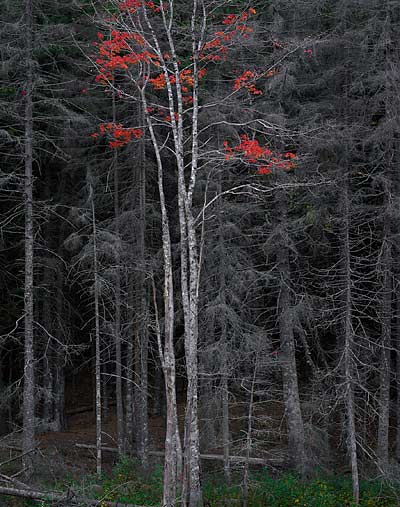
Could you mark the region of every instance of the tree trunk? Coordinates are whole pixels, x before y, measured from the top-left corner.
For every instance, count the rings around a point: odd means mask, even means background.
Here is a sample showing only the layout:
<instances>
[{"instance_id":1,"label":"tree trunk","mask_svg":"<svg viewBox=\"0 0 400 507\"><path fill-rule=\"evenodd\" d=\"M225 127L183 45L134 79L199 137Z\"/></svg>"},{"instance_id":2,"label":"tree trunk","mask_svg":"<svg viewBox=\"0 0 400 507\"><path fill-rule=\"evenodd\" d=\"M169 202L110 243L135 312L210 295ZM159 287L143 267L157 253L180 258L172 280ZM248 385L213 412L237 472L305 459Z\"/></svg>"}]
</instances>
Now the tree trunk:
<instances>
[{"instance_id":1,"label":"tree trunk","mask_svg":"<svg viewBox=\"0 0 400 507\"><path fill-rule=\"evenodd\" d=\"M29 480L33 472L32 454L27 452L35 446L35 394L34 361L34 333L33 329L34 323L34 273L33 269L34 257L33 190L33 175L32 171L33 161L33 57L33 0L25 0L25 38L26 72L27 77L25 95L25 133L24 146L25 180L24 186L25 198L25 273L24 296L24 378L23 401L23 452L26 453L23 458L24 477Z\"/></svg>"},{"instance_id":2,"label":"tree trunk","mask_svg":"<svg viewBox=\"0 0 400 507\"><path fill-rule=\"evenodd\" d=\"M145 141L140 143L140 151L136 168L135 191L135 202L138 208L139 220L135 224L134 235L136 242L135 254L136 272L134 277L135 289L134 302L135 320L134 333L135 337L134 346L134 374L135 378L134 393L136 438L135 447L143 467L146 468L148 463L148 362L148 292L145 269L146 241L145 235L146 229L146 192ZM139 111L140 123L144 123L143 114Z\"/></svg>"},{"instance_id":3,"label":"tree trunk","mask_svg":"<svg viewBox=\"0 0 400 507\"><path fill-rule=\"evenodd\" d=\"M97 235L96 220L94 198L94 190L92 186L90 187L92 212L93 254L94 288L94 300L95 322L95 395L96 429L96 471L98 476L100 476L102 472L102 406L101 383L101 354L100 331L99 297L98 259L97 254Z\"/></svg>"},{"instance_id":4,"label":"tree trunk","mask_svg":"<svg viewBox=\"0 0 400 507\"><path fill-rule=\"evenodd\" d=\"M126 448L131 454L134 449L134 424L135 414L134 391L134 357L133 334L132 323L134 318L133 305L133 284L129 280L128 295L129 304L128 319L129 324L128 328L127 353L125 374L126 380L126 392L125 396L126 400Z\"/></svg>"},{"instance_id":5,"label":"tree trunk","mask_svg":"<svg viewBox=\"0 0 400 507\"><path fill-rule=\"evenodd\" d=\"M164 349L161 340L161 331L159 325L157 335L159 353L164 375L166 398L166 426L165 449L163 494L163 507L172 507L176 505L178 486L178 481L181 481L182 454L178 423L176 395L176 375L174 341L174 294L171 247L171 239L168 216L165 198L163 178L163 166L160 151L151 120L146 112L146 119L157 162L157 177L161 211L164 284L163 300L164 304ZM147 104L145 95L142 89L142 103L144 111L147 111ZM157 316L157 304L154 287L154 308Z\"/></svg>"},{"instance_id":6,"label":"tree trunk","mask_svg":"<svg viewBox=\"0 0 400 507\"><path fill-rule=\"evenodd\" d=\"M223 443L224 465L224 474L227 484L230 484L231 480L230 461L230 442L229 419L229 394L228 375L227 373L223 373L221 385L222 393L222 435ZM226 366L225 369L226 372Z\"/></svg>"},{"instance_id":7,"label":"tree trunk","mask_svg":"<svg viewBox=\"0 0 400 507\"><path fill-rule=\"evenodd\" d=\"M198 264L195 232L190 207L186 203L186 209L182 215L186 215L185 223L180 227L188 232L181 236L181 250L187 248L187 255L181 256L182 287L186 286L184 290L187 291L187 298L182 296L185 318L185 351L187 382L187 394L185 424L185 449L184 453L185 465L182 497L189 507L197 507L202 504L202 496L200 480L200 445L198 421L198 359L197 355L198 345L198 286L199 268ZM182 265L188 261L188 266Z\"/></svg>"},{"instance_id":8,"label":"tree trunk","mask_svg":"<svg viewBox=\"0 0 400 507\"><path fill-rule=\"evenodd\" d=\"M385 174L385 203L383 243L382 268L382 276L383 280L382 289L382 321L381 344L380 384L379 405L378 444L377 448L378 468L380 473L387 477L389 465L389 429L390 395L391 355L390 353L391 341L392 271L391 237L390 208L390 194L391 190L390 179L390 172L387 164Z\"/></svg>"},{"instance_id":9,"label":"tree trunk","mask_svg":"<svg viewBox=\"0 0 400 507\"><path fill-rule=\"evenodd\" d=\"M51 294L52 288L52 279L51 266L48 265L51 259L44 259L43 272L43 291L41 319L44 330L43 335L43 342L45 350L43 360L43 410L42 419L44 431L50 431L51 425L54 419L54 406L55 390L57 387L54 382L53 373L55 367L54 354L54 343L47 344L50 339L49 335L52 335L53 331L51 321L51 304L52 298L45 295Z\"/></svg>"},{"instance_id":10,"label":"tree trunk","mask_svg":"<svg viewBox=\"0 0 400 507\"><path fill-rule=\"evenodd\" d=\"M392 187L392 162L393 154L391 133L387 132L385 141L383 145L384 155L383 189L384 195L383 226L382 253L382 286L381 341L380 385L379 400L379 413L377 450L378 470L383 476L388 476L389 470L389 427L390 405L391 353L390 354L391 340L392 290L392 232L392 205L391 201ZM390 71L391 63L389 54L393 51L390 32L391 28L391 18L389 2L386 6L386 18L384 30L384 34L386 41L386 96L385 107L386 121L390 124L395 121L397 113L392 114L392 98L390 94Z\"/></svg>"},{"instance_id":11,"label":"tree trunk","mask_svg":"<svg viewBox=\"0 0 400 507\"><path fill-rule=\"evenodd\" d=\"M347 172L345 179L344 189L341 189L342 195L341 207L343 212L342 251L344 278L344 297L345 313L343 321L344 333L345 340L344 345L344 365L345 397L348 444L352 477L353 498L357 506L359 502L359 475L357 449L357 437L355 421L354 378L354 362L353 358L354 352L353 348L354 338L352 323L352 308L353 304L352 291L351 261L350 250L350 213L349 176Z\"/></svg>"},{"instance_id":12,"label":"tree trunk","mask_svg":"<svg viewBox=\"0 0 400 507\"><path fill-rule=\"evenodd\" d=\"M291 279L289 259L289 251L287 245L282 245L278 262L278 270L280 278L280 291L278 304L279 310L279 329L281 353L280 351L283 385L283 390L284 400L288 430L288 442L290 457L292 464L301 474L305 473L306 464L305 441L304 427L301 409L298 382L295 347L292 301L291 300ZM282 193L278 193L277 197L278 203L278 212L280 216L280 226L285 232L287 217L287 196Z\"/></svg>"},{"instance_id":13,"label":"tree trunk","mask_svg":"<svg viewBox=\"0 0 400 507\"><path fill-rule=\"evenodd\" d=\"M121 270L120 247L121 236L120 225L119 183L118 155L116 150L114 150L113 167L114 165L114 214L116 235L118 243L116 250L116 259L115 295L114 331L115 339L115 364L116 386L116 401L117 423L117 443L120 455L124 455L125 451L124 418L123 402L122 383L122 353L121 330ZM115 92L113 90L113 123L116 124L116 115Z\"/></svg>"},{"instance_id":14,"label":"tree trunk","mask_svg":"<svg viewBox=\"0 0 400 507\"><path fill-rule=\"evenodd\" d=\"M243 477L243 507L247 507L248 503L249 485L249 469L250 457L252 445L253 422L254 400L255 383L257 378L258 362L258 357L256 357L255 360L254 368L249 395L249 402L247 420L246 448L246 458L244 466Z\"/></svg>"},{"instance_id":15,"label":"tree trunk","mask_svg":"<svg viewBox=\"0 0 400 507\"><path fill-rule=\"evenodd\" d=\"M396 320L397 330L396 334L397 338L396 349L396 386L397 390L396 407L396 459L400 464L400 295L398 290L397 292L397 316Z\"/></svg>"}]
</instances>

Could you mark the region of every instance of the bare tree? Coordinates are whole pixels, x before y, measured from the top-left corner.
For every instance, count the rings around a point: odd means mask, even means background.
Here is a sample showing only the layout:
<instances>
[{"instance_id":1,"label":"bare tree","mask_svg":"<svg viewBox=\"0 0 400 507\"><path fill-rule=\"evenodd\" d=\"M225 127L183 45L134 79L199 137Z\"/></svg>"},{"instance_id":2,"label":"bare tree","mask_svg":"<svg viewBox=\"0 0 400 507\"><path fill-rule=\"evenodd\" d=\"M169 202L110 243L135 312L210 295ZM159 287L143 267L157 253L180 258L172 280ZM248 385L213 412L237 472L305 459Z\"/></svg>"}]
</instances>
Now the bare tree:
<instances>
[{"instance_id":1,"label":"bare tree","mask_svg":"<svg viewBox=\"0 0 400 507\"><path fill-rule=\"evenodd\" d=\"M93 282L94 304L95 334L95 400L96 422L96 466L97 474L100 476L102 472L102 419L101 366L101 348L100 325L100 312L99 299L100 295L99 288L98 257L96 215L95 211L94 190L91 182L89 185L89 199L91 208L92 222L93 265Z\"/></svg>"},{"instance_id":2,"label":"bare tree","mask_svg":"<svg viewBox=\"0 0 400 507\"><path fill-rule=\"evenodd\" d=\"M294 324L294 317L291 299L291 282L288 244L282 244L278 262L278 270L280 281L280 292L278 297L280 342L281 346L281 361L284 399L288 431L288 442L291 459L296 469L301 473L305 472L306 463L305 442L305 434L300 402L295 351ZM280 231L283 243L287 242L287 196L282 192L277 192L276 197Z\"/></svg>"},{"instance_id":3,"label":"bare tree","mask_svg":"<svg viewBox=\"0 0 400 507\"><path fill-rule=\"evenodd\" d=\"M24 186L25 196L25 274L24 297L24 379L23 402L23 450L24 454L23 463L26 478L29 479L33 472L32 454L28 452L33 449L35 436L35 399L34 344L34 228L33 205L33 89L34 82L33 67L33 41L34 19L33 4L32 0L25 0L25 46L26 68L25 113L24 161L25 165L25 182Z\"/></svg>"},{"instance_id":4,"label":"bare tree","mask_svg":"<svg viewBox=\"0 0 400 507\"><path fill-rule=\"evenodd\" d=\"M352 291L352 276L350 242L350 206L349 183L349 173L347 169L343 187L341 190L341 207L343 214L342 234L341 232L342 244L343 282L343 303L344 307L343 324L344 340L343 359L346 415L348 444L352 477L353 495L355 501L358 506L359 500L359 473L357 449L357 438L355 412L354 385L355 381L354 340L354 335L352 317L353 300Z\"/></svg>"}]
</instances>

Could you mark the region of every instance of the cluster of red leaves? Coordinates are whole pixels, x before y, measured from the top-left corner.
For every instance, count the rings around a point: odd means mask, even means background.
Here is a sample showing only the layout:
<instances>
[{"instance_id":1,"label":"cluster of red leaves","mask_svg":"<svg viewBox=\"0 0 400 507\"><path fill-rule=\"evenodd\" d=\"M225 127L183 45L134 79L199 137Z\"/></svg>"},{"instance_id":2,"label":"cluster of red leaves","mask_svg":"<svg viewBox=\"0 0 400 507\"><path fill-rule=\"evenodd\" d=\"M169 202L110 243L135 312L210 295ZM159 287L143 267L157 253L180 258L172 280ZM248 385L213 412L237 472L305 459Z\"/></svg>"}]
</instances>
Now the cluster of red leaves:
<instances>
[{"instance_id":1,"label":"cluster of red leaves","mask_svg":"<svg viewBox=\"0 0 400 507\"><path fill-rule=\"evenodd\" d=\"M183 94L188 94L193 86L194 84L194 78L192 69L183 69L179 75L179 79L181 87ZM165 89L166 85L166 79L164 73L160 73L155 77L148 80L155 90L161 90ZM200 80L204 77L206 73L206 69L203 68L198 71L198 79ZM176 84L176 77L172 73L169 77L169 81L172 85ZM191 103L193 99L190 94L190 96L185 96L182 100L186 103Z\"/></svg>"},{"instance_id":2,"label":"cluster of red leaves","mask_svg":"<svg viewBox=\"0 0 400 507\"><path fill-rule=\"evenodd\" d=\"M201 49L200 58L201 60L215 62L226 61L227 45L233 38L235 36L235 32L229 32L219 31L214 33L215 37L208 42L203 45Z\"/></svg>"},{"instance_id":3,"label":"cluster of red leaves","mask_svg":"<svg viewBox=\"0 0 400 507\"><path fill-rule=\"evenodd\" d=\"M249 139L247 135L242 134L240 144L231 149L227 140L224 142L225 154L226 152L225 159L229 160L237 154L243 154L247 162L258 165L258 174L271 174L274 169L280 169L289 170L295 167L294 159L298 157L292 152L287 152L283 154L279 153L275 153L269 148L261 146L257 139Z\"/></svg>"},{"instance_id":4,"label":"cluster of red leaves","mask_svg":"<svg viewBox=\"0 0 400 507\"><path fill-rule=\"evenodd\" d=\"M171 122L172 118L171 115L167 115L165 118L165 119L167 122ZM179 114L176 112L174 112L174 115L175 121L178 121L179 117Z\"/></svg>"},{"instance_id":5,"label":"cluster of red leaves","mask_svg":"<svg viewBox=\"0 0 400 507\"><path fill-rule=\"evenodd\" d=\"M146 7L156 13L160 12L162 7L155 5L155 3L151 1L144 2L146 1L140 0L124 0L119 4L119 8L121 12L125 11L131 13L135 13L138 9L142 7Z\"/></svg>"},{"instance_id":6,"label":"cluster of red leaves","mask_svg":"<svg viewBox=\"0 0 400 507\"><path fill-rule=\"evenodd\" d=\"M222 24L227 25L231 25L235 24L239 22L243 23L243 22L247 21L250 16L256 14L256 10L254 8L250 8L248 11L244 11L239 15L233 14L229 14L223 19Z\"/></svg>"},{"instance_id":7,"label":"cluster of red leaves","mask_svg":"<svg viewBox=\"0 0 400 507\"><path fill-rule=\"evenodd\" d=\"M200 58L202 60L215 62L226 61L228 46L237 34L241 35L246 39L253 30L245 24L249 17L257 12L252 7L248 11L244 11L241 15L231 14L227 15L222 21L222 24L230 27L227 31L221 30L214 33L214 37L203 45L201 49Z\"/></svg>"},{"instance_id":8,"label":"cluster of red leaves","mask_svg":"<svg viewBox=\"0 0 400 507\"><path fill-rule=\"evenodd\" d=\"M96 132L91 134L91 138L97 138L101 135L105 135L108 134L112 136L114 140L109 141L109 146L112 148L117 148L123 146L127 144L133 139L140 139L143 135L143 130L136 128L124 128L121 124L117 123L109 123L107 124L100 124L99 129L100 133Z\"/></svg>"},{"instance_id":9,"label":"cluster of red leaves","mask_svg":"<svg viewBox=\"0 0 400 507\"><path fill-rule=\"evenodd\" d=\"M249 70L246 70L243 74L236 78L234 82L234 90L238 90L244 87L250 94L255 95L261 95L262 91L255 86L254 81L259 77L257 73Z\"/></svg>"},{"instance_id":10,"label":"cluster of red leaves","mask_svg":"<svg viewBox=\"0 0 400 507\"><path fill-rule=\"evenodd\" d=\"M112 72L118 69L128 69L128 65L135 65L140 62L151 63L158 67L160 64L158 56L148 50L134 51L134 46L142 48L145 46L145 41L141 35L134 32L124 32L113 30L111 33L110 38L106 40L104 34L98 33L97 35L100 42L93 43L97 46L100 57L95 60L99 67L99 73L96 77L97 82L104 83L113 79Z\"/></svg>"}]
</instances>

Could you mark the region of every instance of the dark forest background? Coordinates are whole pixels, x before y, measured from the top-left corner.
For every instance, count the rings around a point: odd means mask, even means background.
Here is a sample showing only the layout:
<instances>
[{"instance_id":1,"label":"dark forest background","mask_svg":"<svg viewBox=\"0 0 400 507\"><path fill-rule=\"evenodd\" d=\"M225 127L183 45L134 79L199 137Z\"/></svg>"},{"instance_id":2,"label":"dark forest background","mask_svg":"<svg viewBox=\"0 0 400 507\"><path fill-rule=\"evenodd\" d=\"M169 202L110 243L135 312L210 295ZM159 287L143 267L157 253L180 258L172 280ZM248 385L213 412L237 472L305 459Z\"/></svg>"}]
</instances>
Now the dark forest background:
<instances>
[{"instance_id":1,"label":"dark forest background","mask_svg":"<svg viewBox=\"0 0 400 507\"><path fill-rule=\"evenodd\" d=\"M193 200L197 231L201 240L201 275L199 289L199 416L201 453L218 455L227 482L250 456L280 470L292 469L309 478L316 470L349 472L353 476L399 479L400 471L400 121L400 6L396 0L266 0L253 4L257 12L251 22L256 36L206 76L206 97L219 97L235 67L275 68L257 96L238 95L218 111L218 127L211 132L210 152L244 133L241 123L257 116L263 121L250 134L273 146L296 153L295 169L260 174L245 160L211 159L199 173ZM156 162L148 134L116 150L111 149L106 139L90 136L114 117L127 126L145 125L139 105L112 93L95 80L94 42L101 27L101 2L34 0L32 21L33 47L27 60L25 8L23 1L0 1L0 431L5 443L12 434L14 445L28 417L34 432L24 436L24 448L52 432L60 434L73 427L75 415L88 413L87 428L95 427L95 341L100 336L102 414L107 430L102 443L137 456L146 467L151 451L162 450L166 412L163 376L157 344L157 325L163 326L163 248ZM164 185L170 221L174 278L179 287L180 243L173 155L166 154ZM178 415L184 410L186 382L183 312L178 292L175 297L174 341L176 358ZM24 382L32 372L31 414L24 414ZM27 140L32 150L32 178L27 180ZM31 340L32 362L26 363L26 342ZM31 99L32 123L27 122L27 94ZM244 457L240 463L231 462L229 455Z\"/></svg>"}]
</instances>

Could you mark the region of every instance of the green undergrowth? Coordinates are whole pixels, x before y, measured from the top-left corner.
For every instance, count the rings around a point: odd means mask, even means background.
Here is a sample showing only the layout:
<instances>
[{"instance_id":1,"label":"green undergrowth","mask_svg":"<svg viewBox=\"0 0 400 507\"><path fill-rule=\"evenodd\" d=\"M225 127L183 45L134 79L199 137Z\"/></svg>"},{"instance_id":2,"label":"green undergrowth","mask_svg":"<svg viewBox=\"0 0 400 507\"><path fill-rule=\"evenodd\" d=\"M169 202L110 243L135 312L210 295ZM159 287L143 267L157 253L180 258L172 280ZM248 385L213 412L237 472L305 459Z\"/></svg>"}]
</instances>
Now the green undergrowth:
<instances>
[{"instance_id":1,"label":"green undergrowth","mask_svg":"<svg viewBox=\"0 0 400 507\"><path fill-rule=\"evenodd\" d=\"M337 477L321 477L308 481L302 481L293 474L287 474L277 479L270 476L266 470L255 472L250 477L247 507L355 507L352 497L351 482L349 478ZM80 483L70 484L71 488L79 495L103 500L116 501L145 506L153 506L160 505L162 494L162 467L158 466L146 473L142 472L135 461L126 458L122 460L115 466L111 475L100 478L93 476L84 478ZM243 490L239 475L233 481L235 485L228 486L221 477L214 476L203 483L204 504L208 507L221 507L236 506L241 507L243 503ZM400 492L399 485L391 484L383 484L379 481L361 481L360 507L398 507L400 503L399 498Z\"/></svg>"}]
</instances>

